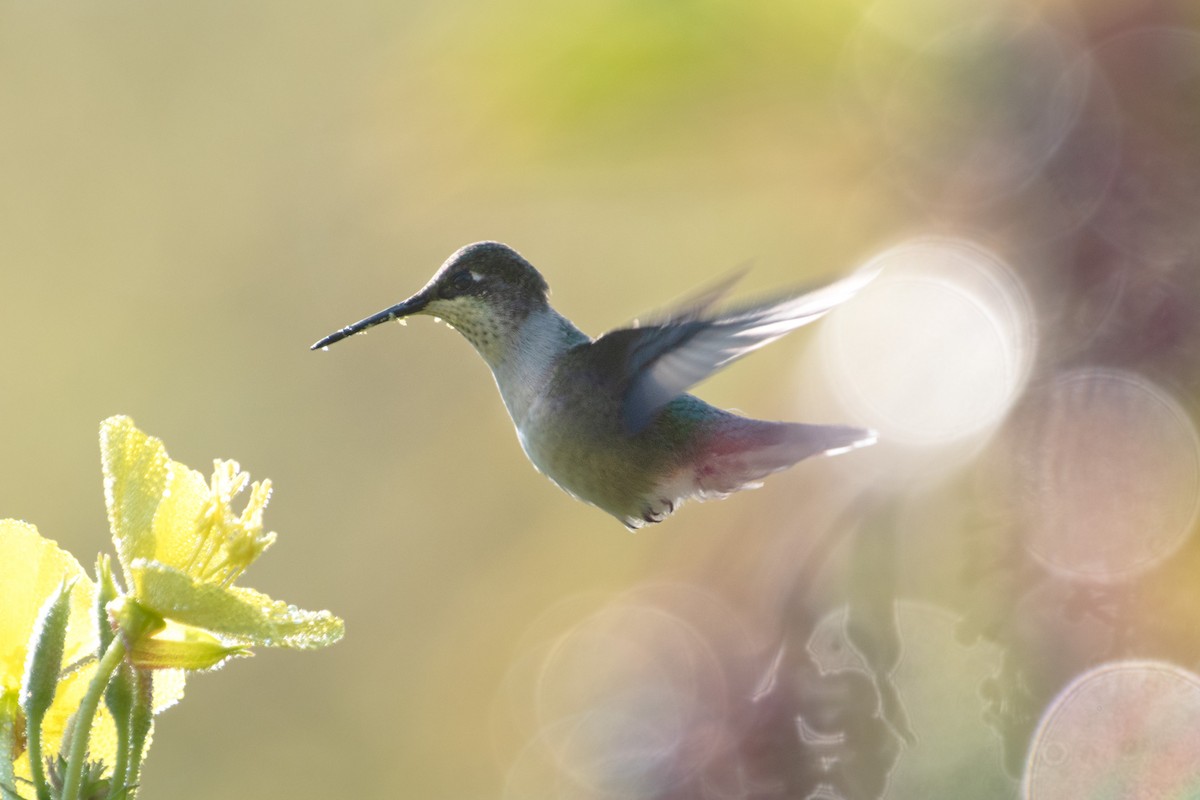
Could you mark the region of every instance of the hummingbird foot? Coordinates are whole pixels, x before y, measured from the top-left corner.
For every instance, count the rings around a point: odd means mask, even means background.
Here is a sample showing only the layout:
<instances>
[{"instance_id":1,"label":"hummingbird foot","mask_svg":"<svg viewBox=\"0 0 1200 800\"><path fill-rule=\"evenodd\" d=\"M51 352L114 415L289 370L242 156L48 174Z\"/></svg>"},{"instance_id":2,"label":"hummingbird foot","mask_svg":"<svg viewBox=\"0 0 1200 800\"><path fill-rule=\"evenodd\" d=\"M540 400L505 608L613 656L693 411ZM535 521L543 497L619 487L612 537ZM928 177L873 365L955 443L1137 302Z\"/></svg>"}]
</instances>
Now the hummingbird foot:
<instances>
[{"instance_id":1,"label":"hummingbird foot","mask_svg":"<svg viewBox=\"0 0 1200 800\"><path fill-rule=\"evenodd\" d=\"M656 503L649 504L643 509L642 518L646 524L655 524L661 522L671 515L675 508L675 504L673 500L666 498L659 498Z\"/></svg>"}]
</instances>

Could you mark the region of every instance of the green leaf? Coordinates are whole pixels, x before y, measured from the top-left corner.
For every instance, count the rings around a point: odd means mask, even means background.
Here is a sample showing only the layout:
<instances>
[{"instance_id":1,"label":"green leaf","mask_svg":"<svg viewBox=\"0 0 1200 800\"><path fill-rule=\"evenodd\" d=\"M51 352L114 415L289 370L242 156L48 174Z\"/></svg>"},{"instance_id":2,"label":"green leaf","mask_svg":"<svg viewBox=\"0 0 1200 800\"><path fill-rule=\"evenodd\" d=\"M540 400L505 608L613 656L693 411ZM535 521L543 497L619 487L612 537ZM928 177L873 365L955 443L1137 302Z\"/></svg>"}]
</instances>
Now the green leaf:
<instances>
[{"instance_id":1,"label":"green leaf","mask_svg":"<svg viewBox=\"0 0 1200 800\"><path fill-rule=\"evenodd\" d=\"M206 630L245 645L307 649L328 646L341 639L344 633L344 622L328 611L306 611L250 589L201 582L175 569L158 563L139 561L132 565L133 593L139 603L168 620Z\"/></svg>"}]
</instances>

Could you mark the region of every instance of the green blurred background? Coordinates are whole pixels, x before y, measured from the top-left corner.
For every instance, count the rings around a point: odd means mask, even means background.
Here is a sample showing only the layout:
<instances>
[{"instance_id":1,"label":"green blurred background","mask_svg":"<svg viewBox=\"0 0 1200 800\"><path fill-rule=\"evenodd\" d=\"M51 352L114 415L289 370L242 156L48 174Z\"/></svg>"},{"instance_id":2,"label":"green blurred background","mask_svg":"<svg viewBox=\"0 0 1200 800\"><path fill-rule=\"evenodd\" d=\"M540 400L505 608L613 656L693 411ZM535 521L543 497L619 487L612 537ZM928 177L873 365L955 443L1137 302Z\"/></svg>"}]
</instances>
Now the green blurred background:
<instances>
[{"instance_id":1,"label":"green blurred background","mask_svg":"<svg viewBox=\"0 0 1200 800\"><path fill-rule=\"evenodd\" d=\"M276 486L266 523L281 539L243 582L307 608L329 608L347 620L346 640L314 655L273 652L190 681L186 701L160 718L140 797L426 798L703 796L682 778L655 785L590 784L563 766L576 752L528 767L530 742L555 735L544 694L555 638L638 586L688 586L724 610L688 612L741 631L697 634L729 680L731 658L760 675L795 614L784 598L802 588L809 650L855 581L872 587L858 607L878 609L910 660L893 674L919 744L871 750L869 772L921 762L928 787L987 773L977 797L1016 796L1023 748L1041 709L1067 678L1114 651L1080 646L1048 666L1026 652L1055 622L1033 635L1001 612L1028 588L1019 569L982 598L963 564L978 511L978 480L960 473L918 493L893 489L862 525L931 531L931 538L845 546L848 571L824 570L814 530L835 529L849 502L843 482L889 468L853 457L804 464L726 502L688 507L665 525L635 535L555 489L525 461L485 366L459 337L422 319L312 354L314 339L409 296L457 246L485 238L511 243L548 276L556 306L592 335L624 323L752 260L742 291L750 295L843 273L907 236L949 234L986 242L1023 279L1038 350L1030 386L1065 364L1141 368L1195 414L1196 208L1197 11L1193 3L894 0L887 2L444 2L264 3L0 2L0 454L0 514L29 520L88 564L108 543L96 436L100 419L122 412L165 441L172 456L204 471L212 457L231 457ZM760 417L848 421L853 412L806 399L826 391L816 331L801 332L701 386L704 398ZM1024 721L984 723L981 680L1026 666ZM587 707L598 676L627 686L645 675L597 644L591 674L576 665L557 692ZM739 752L758 722L729 713L719 753ZM890 657L851 635L885 699ZM1187 630L1189 588L1147 603ZM921 715L941 685L961 694L962 710ZM724 797L804 796L729 788L700 761ZM1194 647L1146 649L1194 669ZM977 644L953 644L964 617L985 631ZM860 713L904 733L885 701ZM1179 78L1164 97L1135 105L1166 73ZM1060 80L1094 57L1102 68L1064 89ZM775 786L816 786L823 781L795 774ZM829 780L846 798L873 795ZM665 680L689 672L664 660Z\"/></svg>"}]
</instances>

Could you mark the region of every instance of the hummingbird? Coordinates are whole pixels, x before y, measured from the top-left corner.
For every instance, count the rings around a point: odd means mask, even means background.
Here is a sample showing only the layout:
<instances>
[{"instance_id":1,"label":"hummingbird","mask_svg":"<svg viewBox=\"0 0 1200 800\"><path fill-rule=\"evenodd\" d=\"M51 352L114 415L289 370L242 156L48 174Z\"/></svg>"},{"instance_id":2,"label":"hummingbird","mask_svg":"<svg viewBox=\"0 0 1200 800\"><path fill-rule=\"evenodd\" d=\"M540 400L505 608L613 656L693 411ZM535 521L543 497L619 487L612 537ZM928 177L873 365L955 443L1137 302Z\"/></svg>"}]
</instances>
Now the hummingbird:
<instances>
[{"instance_id":1,"label":"hummingbird","mask_svg":"<svg viewBox=\"0 0 1200 800\"><path fill-rule=\"evenodd\" d=\"M814 320L855 294L874 277L874 271L863 270L811 292L791 294L719 313L712 310L741 275L735 275L696 294L659 318L590 338L549 304L549 284L531 263L506 244L487 240L462 247L450 256L420 291L403 301L318 340L311 349L321 349L381 323L420 314L435 316L461 333L490 367L524 453L537 469L569 494L614 516L631 530L663 521L689 499L710 500L761 485L761 479L811 456L836 454L875 442L875 431L856 427L757 420L715 407L686 392L689 388L733 361Z\"/></svg>"}]
</instances>

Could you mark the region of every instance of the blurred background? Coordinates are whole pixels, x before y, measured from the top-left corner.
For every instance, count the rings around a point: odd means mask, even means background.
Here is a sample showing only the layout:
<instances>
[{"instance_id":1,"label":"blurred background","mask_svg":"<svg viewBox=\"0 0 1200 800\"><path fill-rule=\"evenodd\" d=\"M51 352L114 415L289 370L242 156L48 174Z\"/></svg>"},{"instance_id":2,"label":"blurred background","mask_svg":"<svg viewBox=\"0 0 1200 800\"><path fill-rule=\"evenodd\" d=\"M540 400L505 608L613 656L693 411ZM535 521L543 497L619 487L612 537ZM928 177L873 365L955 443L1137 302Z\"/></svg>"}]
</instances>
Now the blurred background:
<instances>
[{"instance_id":1,"label":"blurred background","mask_svg":"<svg viewBox=\"0 0 1200 800\"><path fill-rule=\"evenodd\" d=\"M276 484L266 522L281 538L242 582L307 608L329 608L348 621L345 641L320 653L271 652L190 681L184 703L160 717L141 797L386 798L1179 798L1200 796L1200 549L1195 536L1200 480L1200 7L1192 0L889 0L832 2L425 2L151 4L126 0L0 4L0 514L30 521L90 566L108 541L96 435L101 419L123 412L202 472L223 456ZM849 305L699 386L703 398L762 418L869 424L882 433L876 448L804 463L724 502L692 506L638 535L556 489L525 461L486 367L461 338L424 318L311 353L316 338L409 296L457 246L489 237L511 243L547 275L557 307L593 336L753 262L738 291L750 297L880 263L882 276Z\"/></svg>"}]
</instances>

